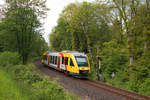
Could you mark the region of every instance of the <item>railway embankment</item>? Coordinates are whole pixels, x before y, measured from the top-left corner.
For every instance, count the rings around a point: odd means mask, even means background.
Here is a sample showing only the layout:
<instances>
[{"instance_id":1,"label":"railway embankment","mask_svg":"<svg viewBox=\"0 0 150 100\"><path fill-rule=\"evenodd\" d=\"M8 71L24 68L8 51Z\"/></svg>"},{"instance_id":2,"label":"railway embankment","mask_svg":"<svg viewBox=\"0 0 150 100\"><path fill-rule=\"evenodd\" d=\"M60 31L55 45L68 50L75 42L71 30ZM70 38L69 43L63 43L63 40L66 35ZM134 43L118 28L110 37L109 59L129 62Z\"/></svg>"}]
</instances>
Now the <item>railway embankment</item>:
<instances>
[{"instance_id":1,"label":"railway embankment","mask_svg":"<svg viewBox=\"0 0 150 100\"><path fill-rule=\"evenodd\" d=\"M58 85L57 81L53 81L49 79L49 77L42 76L37 74L35 66L32 64L22 65L21 60L20 62L20 57L18 53L6 52L2 52L4 53L0 53L0 100L78 100L79 98L70 94L65 92L62 87Z\"/></svg>"}]
</instances>

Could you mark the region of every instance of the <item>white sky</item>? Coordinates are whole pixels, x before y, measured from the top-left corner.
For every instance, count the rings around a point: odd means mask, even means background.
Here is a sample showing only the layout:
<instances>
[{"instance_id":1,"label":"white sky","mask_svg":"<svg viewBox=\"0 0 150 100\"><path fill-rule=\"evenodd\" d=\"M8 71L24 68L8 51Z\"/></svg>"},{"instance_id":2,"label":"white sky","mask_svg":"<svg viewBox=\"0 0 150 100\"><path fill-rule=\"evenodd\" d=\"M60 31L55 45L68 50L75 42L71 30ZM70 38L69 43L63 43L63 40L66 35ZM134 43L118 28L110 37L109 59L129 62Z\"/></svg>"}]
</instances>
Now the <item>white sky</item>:
<instances>
[{"instance_id":1,"label":"white sky","mask_svg":"<svg viewBox=\"0 0 150 100\"><path fill-rule=\"evenodd\" d=\"M59 15L65 6L69 5L68 4L76 2L76 1L81 2L86 1L91 2L96 0L47 0L47 3L46 4L49 9L50 7L50 9L47 13L47 18L43 20L44 22L44 27L43 25L44 29L44 33L43 31L44 34L43 35L47 43L48 41L49 43L49 39L48 36L51 32L52 28L56 25L57 25L57 21L59 17ZM0 0L0 5L4 3L3 0Z\"/></svg>"}]
</instances>

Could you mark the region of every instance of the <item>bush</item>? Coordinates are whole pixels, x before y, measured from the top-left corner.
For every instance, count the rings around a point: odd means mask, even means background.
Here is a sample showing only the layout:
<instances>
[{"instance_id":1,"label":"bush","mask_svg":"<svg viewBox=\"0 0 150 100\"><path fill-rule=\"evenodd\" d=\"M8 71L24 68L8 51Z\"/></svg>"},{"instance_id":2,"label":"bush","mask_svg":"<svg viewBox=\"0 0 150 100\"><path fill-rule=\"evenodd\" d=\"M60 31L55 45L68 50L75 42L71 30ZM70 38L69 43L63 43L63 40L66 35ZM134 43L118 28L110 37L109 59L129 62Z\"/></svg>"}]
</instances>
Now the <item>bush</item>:
<instances>
[{"instance_id":1,"label":"bush","mask_svg":"<svg viewBox=\"0 0 150 100\"><path fill-rule=\"evenodd\" d=\"M144 81L146 82L142 82L144 83L140 84L139 89L139 93L146 94L144 95L150 96L150 78L148 78Z\"/></svg>"},{"instance_id":2,"label":"bush","mask_svg":"<svg viewBox=\"0 0 150 100\"><path fill-rule=\"evenodd\" d=\"M11 66L16 65L21 63L20 56L18 53L14 52L2 52L4 53L0 53L0 66L7 67L9 64Z\"/></svg>"},{"instance_id":3,"label":"bush","mask_svg":"<svg viewBox=\"0 0 150 100\"><path fill-rule=\"evenodd\" d=\"M15 69L14 71L15 79L21 81L21 82L29 84L31 86L30 88L32 92L32 94L36 96L38 99L39 100L77 100L77 97L73 98L73 96L69 94L66 94L60 86L59 87L56 81L49 81L49 78L47 77L42 78L38 75L33 70L34 65L30 64L31 65L18 65L14 67Z\"/></svg>"},{"instance_id":4,"label":"bush","mask_svg":"<svg viewBox=\"0 0 150 100\"><path fill-rule=\"evenodd\" d=\"M29 84L31 84L35 82L40 81L43 79L39 77L41 76L37 75L33 70L32 72L32 68L35 66L31 64L29 65L18 65L14 67L14 71L15 77L16 80L23 81Z\"/></svg>"},{"instance_id":5,"label":"bush","mask_svg":"<svg viewBox=\"0 0 150 100\"><path fill-rule=\"evenodd\" d=\"M27 94L29 92L24 90L25 89L20 88L16 81L13 80L11 76L12 75L10 75L4 71L0 69L0 100L35 100L35 97L34 99L29 97Z\"/></svg>"},{"instance_id":6,"label":"bush","mask_svg":"<svg viewBox=\"0 0 150 100\"><path fill-rule=\"evenodd\" d=\"M4 70L5 71L10 72L6 74L9 74L13 80L14 79L16 80L14 81L18 84L16 85L20 85L19 88L22 92L25 91L26 94L25 95L30 98L34 100L77 100L78 98L64 92L62 87L58 86L57 82L55 81L49 81L49 78L47 77L44 78L39 76L34 70L35 66L32 64L25 65L21 65L20 57L18 53L8 52L4 52L0 54L0 69ZM14 93L10 94L11 95ZM35 98L37 99L34 99Z\"/></svg>"},{"instance_id":7,"label":"bush","mask_svg":"<svg viewBox=\"0 0 150 100\"><path fill-rule=\"evenodd\" d=\"M63 100L65 98L64 93L61 87L58 86L56 82L49 81L49 78L47 77L46 76L43 80L32 84L34 92L39 99L42 100Z\"/></svg>"},{"instance_id":8,"label":"bush","mask_svg":"<svg viewBox=\"0 0 150 100\"><path fill-rule=\"evenodd\" d=\"M101 67L102 66L101 68L102 74L106 79L106 80L111 78L111 74L114 72L115 74L119 72L120 71L124 70L126 66L126 64L128 61L127 55L125 54L127 54L127 50L123 47L125 46L118 45L117 42L118 41L113 40L112 41L106 42L103 44L103 48L101 52L100 50L100 54L103 58L102 59L102 63Z\"/></svg>"}]
</instances>

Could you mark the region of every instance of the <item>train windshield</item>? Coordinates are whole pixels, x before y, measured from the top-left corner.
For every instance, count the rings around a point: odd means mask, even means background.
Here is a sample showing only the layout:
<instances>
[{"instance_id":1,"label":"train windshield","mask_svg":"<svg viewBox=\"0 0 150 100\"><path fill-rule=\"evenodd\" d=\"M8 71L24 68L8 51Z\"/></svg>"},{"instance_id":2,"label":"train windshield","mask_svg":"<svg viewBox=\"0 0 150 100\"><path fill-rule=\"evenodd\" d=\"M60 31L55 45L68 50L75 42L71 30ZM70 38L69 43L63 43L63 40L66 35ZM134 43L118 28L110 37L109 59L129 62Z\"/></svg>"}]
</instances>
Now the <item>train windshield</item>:
<instances>
[{"instance_id":1,"label":"train windshield","mask_svg":"<svg viewBox=\"0 0 150 100\"><path fill-rule=\"evenodd\" d=\"M75 57L77 62L78 66L87 67L88 67L88 62L86 57L81 56L77 56Z\"/></svg>"}]
</instances>

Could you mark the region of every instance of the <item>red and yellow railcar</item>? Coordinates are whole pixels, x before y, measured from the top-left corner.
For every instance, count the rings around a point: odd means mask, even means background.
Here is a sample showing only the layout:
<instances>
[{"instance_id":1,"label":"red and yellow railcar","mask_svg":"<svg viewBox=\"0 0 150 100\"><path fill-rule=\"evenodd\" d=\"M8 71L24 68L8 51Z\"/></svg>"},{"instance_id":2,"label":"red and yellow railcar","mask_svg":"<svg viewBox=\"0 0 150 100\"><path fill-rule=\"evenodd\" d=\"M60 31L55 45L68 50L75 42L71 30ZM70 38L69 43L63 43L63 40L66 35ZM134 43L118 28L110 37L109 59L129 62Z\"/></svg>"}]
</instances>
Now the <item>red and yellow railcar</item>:
<instances>
[{"instance_id":1,"label":"red and yellow railcar","mask_svg":"<svg viewBox=\"0 0 150 100\"><path fill-rule=\"evenodd\" d=\"M90 70L90 67L89 62L86 55L83 53L78 52L74 51L63 51L61 52L47 52L43 54L41 61L43 64L58 70L59 71L61 71L74 76L76 77L83 78L87 78Z\"/></svg>"}]
</instances>

